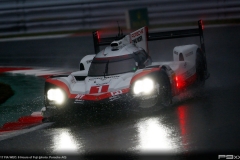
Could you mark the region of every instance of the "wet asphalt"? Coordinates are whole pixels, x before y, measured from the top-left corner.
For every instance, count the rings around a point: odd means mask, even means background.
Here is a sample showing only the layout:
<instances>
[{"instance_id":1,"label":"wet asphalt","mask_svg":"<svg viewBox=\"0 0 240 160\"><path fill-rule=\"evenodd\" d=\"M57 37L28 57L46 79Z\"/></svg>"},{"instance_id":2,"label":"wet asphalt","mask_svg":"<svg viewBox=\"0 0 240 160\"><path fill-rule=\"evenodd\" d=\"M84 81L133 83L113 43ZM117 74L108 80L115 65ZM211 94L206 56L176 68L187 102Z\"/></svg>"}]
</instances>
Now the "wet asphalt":
<instances>
[{"instance_id":1,"label":"wet asphalt","mask_svg":"<svg viewBox=\"0 0 240 160\"><path fill-rule=\"evenodd\" d=\"M44 128L0 141L0 153L12 154L11 153L31 155L66 155L74 157L80 155L130 155L130 158L134 158L141 159L140 155L172 156L180 159L192 154L201 155L207 155L211 154L216 160L219 155L236 155L240 154L240 103L239 99L240 95L240 78L239 69L240 51L239 47L240 37L240 26L226 26L228 27L210 28L205 27L204 34L208 66L210 77L206 82L204 89L198 92L194 91L189 91L176 98L173 105L170 107L164 108L157 106L149 111L145 112L134 109L115 109L107 111L94 111L81 113L80 115L74 115L68 118ZM91 37L86 36L84 37L74 37L55 39L2 42L0 44L1 51L0 54L0 65L18 65L25 66L27 61L29 66L69 67L74 69L78 69L78 63L82 56L88 54L92 54L93 50ZM171 60L173 47L177 45L186 44L199 43L199 37L194 38L178 39L153 42L149 43L150 54L154 60L164 61ZM31 46L27 50L27 46Z\"/></svg>"}]
</instances>

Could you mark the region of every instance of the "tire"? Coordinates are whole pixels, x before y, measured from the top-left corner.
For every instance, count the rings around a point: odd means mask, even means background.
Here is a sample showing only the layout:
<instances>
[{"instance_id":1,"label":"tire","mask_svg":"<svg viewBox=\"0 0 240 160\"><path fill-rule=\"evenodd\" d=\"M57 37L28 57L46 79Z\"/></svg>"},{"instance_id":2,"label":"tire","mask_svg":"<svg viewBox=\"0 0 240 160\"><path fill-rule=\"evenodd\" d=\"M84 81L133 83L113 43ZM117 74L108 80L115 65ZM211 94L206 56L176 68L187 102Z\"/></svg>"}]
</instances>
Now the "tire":
<instances>
[{"instance_id":1,"label":"tire","mask_svg":"<svg viewBox=\"0 0 240 160\"><path fill-rule=\"evenodd\" d=\"M61 110L49 108L48 108L44 111L42 111L43 121L44 122L55 122L59 121L65 117L67 113L67 111L65 110Z\"/></svg>"},{"instance_id":2,"label":"tire","mask_svg":"<svg viewBox=\"0 0 240 160\"><path fill-rule=\"evenodd\" d=\"M43 112L42 110L43 122L50 122L55 121L55 117L56 113L55 109L53 109L47 108L49 109L45 109Z\"/></svg>"},{"instance_id":3,"label":"tire","mask_svg":"<svg viewBox=\"0 0 240 160\"><path fill-rule=\"evenodd\" d=\"M206 63L205 63L203 55L201 51L200 50L199 48L197 52L196 63L196 70L197 82L199 86L204 86L205 82L205 77Z\"/></svg>"},{"instance_id":4,"label":"tire","mask_svg":"<svg viewBox=\"0 0 240 160\"><path fill-rule=\"evenodd\" d=\"M166 72L166 70L165 72L164 70L160 72L159 81L159 100L158 104L163 105L161 106L167 107L171 105L172 103L172 97L171 84L168 76Z\"/></svg>"}]
</instances>

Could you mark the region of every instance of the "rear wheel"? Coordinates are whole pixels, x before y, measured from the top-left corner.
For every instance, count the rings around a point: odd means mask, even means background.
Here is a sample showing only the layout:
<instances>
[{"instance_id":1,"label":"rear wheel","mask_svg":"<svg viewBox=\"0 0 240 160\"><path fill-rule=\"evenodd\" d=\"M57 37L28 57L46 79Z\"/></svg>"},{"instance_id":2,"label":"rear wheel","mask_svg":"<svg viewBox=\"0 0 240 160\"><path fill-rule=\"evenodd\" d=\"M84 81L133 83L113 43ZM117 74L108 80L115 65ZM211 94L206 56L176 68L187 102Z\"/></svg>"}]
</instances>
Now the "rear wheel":
<instances>
[{"instance_id":1,"label":"rear wheel","mask_svg":"<svg viewBox=\"0 0 240 160\"><path fill-rule=\"evenodd\" d=\"M203 54L199 48L197 52L196 65L196 71L197 81L199 85L200 86L204 86L205 82L205 71L206 65L204 59Z\"/></svg>"}]
</instances>

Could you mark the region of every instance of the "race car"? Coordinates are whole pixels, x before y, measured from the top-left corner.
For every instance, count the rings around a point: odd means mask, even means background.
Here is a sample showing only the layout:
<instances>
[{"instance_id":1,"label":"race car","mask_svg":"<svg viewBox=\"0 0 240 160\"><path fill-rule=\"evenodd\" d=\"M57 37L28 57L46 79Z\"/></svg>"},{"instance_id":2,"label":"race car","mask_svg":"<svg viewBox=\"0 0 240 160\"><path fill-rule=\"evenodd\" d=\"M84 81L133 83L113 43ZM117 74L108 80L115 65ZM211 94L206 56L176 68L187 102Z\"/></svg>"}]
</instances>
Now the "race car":
<instances>
[{"instance_id":1,"label":"race car","mask_svg":"<svg viewBox=\"0 0 240 160\"><path fill-rule=\"evenodd\" d=\"M202 20L198 20L198 28L183 30L149 33L147 27L143 27L125 36L119 28L118 35L114 37L109 37L101 38L98 31L93 31L93 38L95 54L89 55L82 58L79 65L80 71L73 72L68 75L60 75L52 76L46 79L44 92L45 106L42 110L43 116L46 118L64 113L75 108L81 109L95 106L95 108L106 108L111 106L120 107L136 107L140 109L150 109L154 106L158 105L165 106L170 106L172 103L172 98L178 95L193 85L198 86L204 85L205 81L209 76L207 66L204 42ZM174 47L173 52L173 61L167 62L153 62L149 54L148 47L148 42L156 40L187 37L200 36L200 46L193 44L178 46ZM108 45L104 49L100 51L100 46Z\"/></svg>"}]
</instances>

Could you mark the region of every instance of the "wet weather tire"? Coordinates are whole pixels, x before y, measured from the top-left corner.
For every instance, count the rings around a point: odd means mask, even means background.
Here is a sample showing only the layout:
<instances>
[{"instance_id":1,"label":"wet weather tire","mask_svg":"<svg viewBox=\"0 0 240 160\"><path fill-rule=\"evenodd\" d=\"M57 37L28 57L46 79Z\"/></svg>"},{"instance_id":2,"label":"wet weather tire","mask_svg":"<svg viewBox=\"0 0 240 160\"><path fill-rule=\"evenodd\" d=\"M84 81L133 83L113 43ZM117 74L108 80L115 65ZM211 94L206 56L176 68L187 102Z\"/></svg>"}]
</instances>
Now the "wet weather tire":
<instances>
[{"instance_id":1,"label":"wet weather tire","mask_svg":"<svg viewBox=\"0 0 240 160\"><path fill-rule=\"evenodd\" d=\"M167 107L171 105L172 103L172 99L171 84L168 76L166 72L165 71L161 71L160 73L159 86L159 101L160 105L164 105L162 106Z\"/></svg>"},{"instance_id":2,"label":"wet weather tire","mask_svg":"<svg viewBox=\"0 0 240 160\"><path fill-rule=\"evenodd\" d=\"M205 82L205 69L206 65L204 59L203 54L200 49L197 50L196 65L196 70L197 82L199 86L204 86Z\"/></svg>"},{"instance_id":3,"label":"wet weather tire","mask_svg":"<svg viewBox=\"0 0 240 160\"><path fill-rule=\"evenodd\" d=\"M50 108L46 109L45 111L42 111L43 121L44 122L54 121L55 119L56 112L55 109L48 109Z\"/></svg>"},{"instance_id":4,"label":"wet weather tire","mask_svg":"<svg viewBox=\"0 0 240 160\"><path fill-rule=\"evenodd\" d=\"M67 115L67 110L61 110L49 108L44 111L42 111L43 119L43 121L48 122L55 122L61 120L61 119L66 117Z\"/></svg>"}]
</instances>

